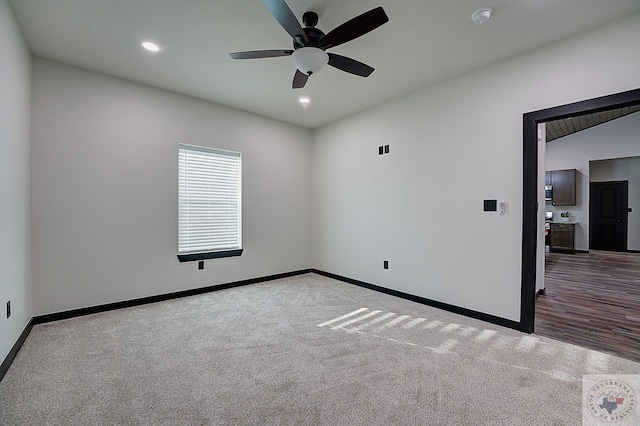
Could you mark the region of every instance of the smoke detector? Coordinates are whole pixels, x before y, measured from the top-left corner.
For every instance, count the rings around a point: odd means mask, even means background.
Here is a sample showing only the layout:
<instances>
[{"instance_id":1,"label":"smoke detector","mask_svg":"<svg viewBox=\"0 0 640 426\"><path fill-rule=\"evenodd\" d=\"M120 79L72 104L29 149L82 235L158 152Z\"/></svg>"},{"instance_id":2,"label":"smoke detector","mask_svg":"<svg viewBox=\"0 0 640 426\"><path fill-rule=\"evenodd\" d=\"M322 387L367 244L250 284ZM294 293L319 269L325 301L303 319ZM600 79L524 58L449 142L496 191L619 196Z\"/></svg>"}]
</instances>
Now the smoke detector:
<instances>
[{"instance_id":1,"label":"smoke detector","mask_svg":"<svg viewBox=\"0 0 640 426\"><path fill-rule=\"evenodd\" d=\"M472 14L471 18L475 23L480 24L485 23L490 17L492 12L492 8L482 8L477 10Z\"/></svg>"}]
</instances>

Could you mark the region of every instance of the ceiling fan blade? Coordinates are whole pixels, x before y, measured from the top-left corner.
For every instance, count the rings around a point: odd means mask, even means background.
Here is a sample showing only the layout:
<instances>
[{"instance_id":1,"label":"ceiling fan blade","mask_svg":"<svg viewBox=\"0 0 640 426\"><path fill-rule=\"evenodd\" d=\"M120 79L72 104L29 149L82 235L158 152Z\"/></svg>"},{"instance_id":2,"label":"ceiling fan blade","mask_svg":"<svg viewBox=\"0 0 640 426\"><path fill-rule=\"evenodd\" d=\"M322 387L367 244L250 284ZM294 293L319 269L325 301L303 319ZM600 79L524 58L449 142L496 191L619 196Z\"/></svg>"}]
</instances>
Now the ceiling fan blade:
<instances>
[{"instance_id":1,"label":"ceiling fan blade","mask_svg":"<svg viewBox=\"0 0 640 426\"><path fill-rule=\"evenodd\" d=\"M293 50L260 50L258 51L252 51L234 52L228 54L234 59L245 59L268 58L274 57L289 56L293 54Z\"/></svg>"},{"instance_id":2,"label":"ceiling fan blade","mask_svg":"<svg viewBox=\"0 0 640 426\"><path fill-rule=\"evenodd\" d=\"M284 0L263 0L263 2L274 17L280 24L294 39L298 36L302 37L305 43L309 42L307 36L299 22L289 7Z\"/></svg>"},{"instance_id":3,"label":"ceiling fan blade","mask_svg":"<svg viewBox=\"0 0 640 426\"><path fill-rule=\"evenodd\" d=\"M303 88L308 80L309 76L301 72L297 69L296 68L296 72L294 76L292 87L294 89Z\"/></svg>"},{"instance_id":4,"label":"ceiling fan blade","mask_svg":"<svg viewBox=\"0 0 640 426\"><path fill-rule=\"evenodd\" d=\"M364 77L368 77L375 69L370 66L358 61L344 56L328 53L329 57L328 65L332 66L343 71L356 75Z\"/></svg>"},{"instance_id":5,"label":"ceiling fan blade","mask_svg":"<svg viewBox=\"0 0 640 426\"><path fill-rule=\"evenodd\" d=\"M365 34L375 29L389 21L389 19L382 7L377 7L354 18L344 23L328 33L319 41L319 47L323 49L331 48L352 40Z\"/></svg>"}]
</instances>

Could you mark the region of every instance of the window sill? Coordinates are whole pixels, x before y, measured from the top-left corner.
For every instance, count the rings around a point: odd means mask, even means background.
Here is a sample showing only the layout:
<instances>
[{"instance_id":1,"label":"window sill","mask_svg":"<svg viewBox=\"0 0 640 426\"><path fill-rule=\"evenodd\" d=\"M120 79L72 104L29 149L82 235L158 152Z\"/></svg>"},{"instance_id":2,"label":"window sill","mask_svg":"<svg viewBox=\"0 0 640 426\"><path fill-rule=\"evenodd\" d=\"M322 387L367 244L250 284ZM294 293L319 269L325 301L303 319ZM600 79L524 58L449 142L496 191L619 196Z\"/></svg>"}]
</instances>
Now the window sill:
<instances>
[{"instance_id":1,"label":"window sill","mask_svg":"<svg viewBox=\"0 0 640 426\"><path fill-rule=\"evenodd\" d=\"M243 249L238 249L236 250L232 250L212 252L197 253L187 254L178 254L177 257L180 262L185 262L205 260L212 259L241 256Z\"/></svg>"}]
</instances>

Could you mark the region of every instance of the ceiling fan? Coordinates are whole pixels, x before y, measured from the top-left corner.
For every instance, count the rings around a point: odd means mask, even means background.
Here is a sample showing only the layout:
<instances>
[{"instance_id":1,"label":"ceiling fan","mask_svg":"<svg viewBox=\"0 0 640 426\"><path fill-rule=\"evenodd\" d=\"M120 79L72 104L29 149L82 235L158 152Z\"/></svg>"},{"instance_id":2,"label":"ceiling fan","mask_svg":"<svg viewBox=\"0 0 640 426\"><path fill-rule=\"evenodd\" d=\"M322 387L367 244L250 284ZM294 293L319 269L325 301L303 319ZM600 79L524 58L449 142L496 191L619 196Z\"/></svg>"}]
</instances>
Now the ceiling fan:
<instances>
[{"instance_id":1,"label":"ceiling fan","mask_svg":"<svg viewBox=\"0 0 640 426\"><path fill-rule=\"evenodd\" d=\"M293 50L266 50L235 52L229 54L234 59L252 59L291 56L296 67L292 88L296 89L304 87L309 77L320 70L327 64L341 70L358 76L367 77L374 71L372 67L356 60L340 55L325 52L326 50L357 38L373 30L390 20L381 6L368 11L342 24L326 34L315 27L318 21L318 15L314 12L308 11L303 14L304 29L284 0L262 0L274 17L293 39Z\"/></svg>"}]
</instances>

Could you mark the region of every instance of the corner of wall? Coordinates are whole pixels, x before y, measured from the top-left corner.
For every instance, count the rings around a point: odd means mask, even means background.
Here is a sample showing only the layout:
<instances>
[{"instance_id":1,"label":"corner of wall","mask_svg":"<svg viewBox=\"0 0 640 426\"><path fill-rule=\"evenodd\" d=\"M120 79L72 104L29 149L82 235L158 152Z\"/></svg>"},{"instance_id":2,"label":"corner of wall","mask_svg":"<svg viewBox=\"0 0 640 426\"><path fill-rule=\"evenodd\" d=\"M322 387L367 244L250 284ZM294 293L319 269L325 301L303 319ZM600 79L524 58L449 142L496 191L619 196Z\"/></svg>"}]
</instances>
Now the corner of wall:
<instances>
[{"instance_id":1,"label":"corner of wall","mask_svg":"<svg viewBox=\"0 0 640 426\"><path fill-rule=\"evenodd\" d=\"M30 170L31 65L31 54L9 4L6 0L0 0L0 56L3 62L3 77L0 81L0 119L3 123L0 127L0 140L3 151L0 157L0 197L3 201L3 207L0 211L0 232L3 242L0 252L0 360L5 359L28 326L32 316L31 253ZM10 301L11 314L9 317L7 305Z\"/></svg>"}]
</instances>

